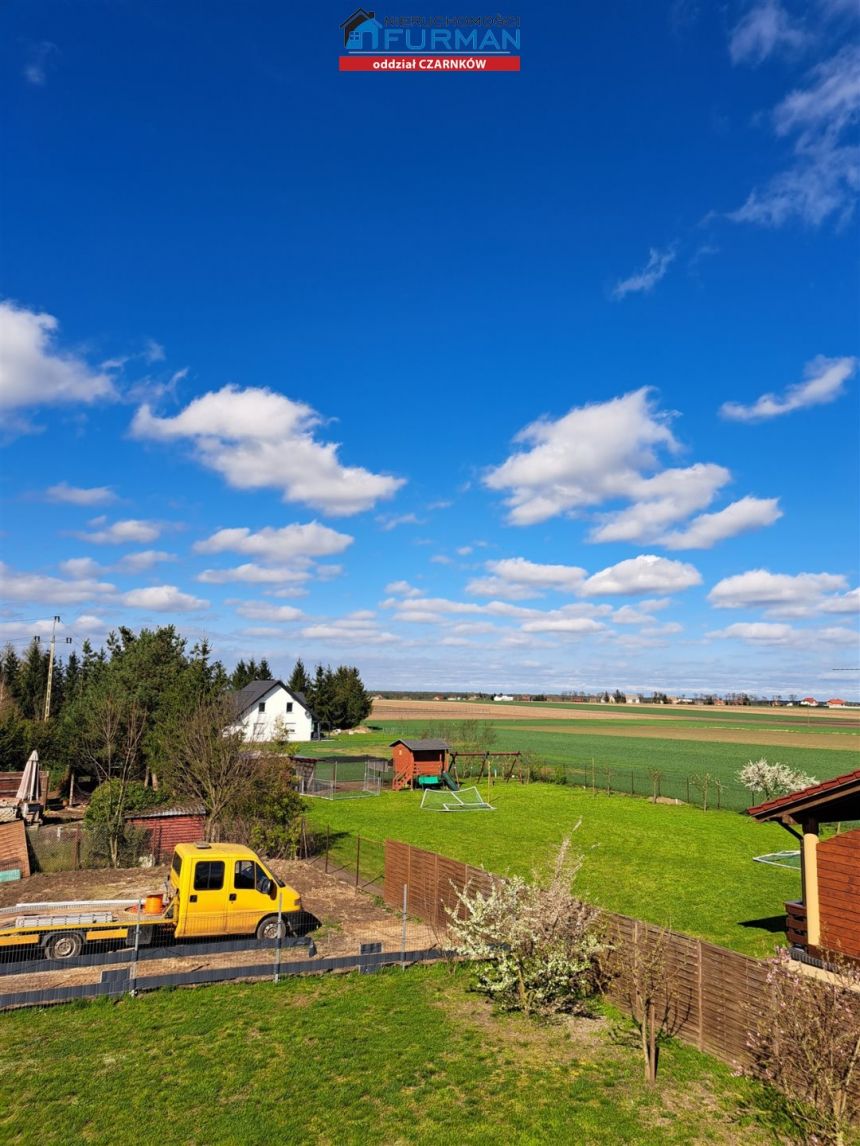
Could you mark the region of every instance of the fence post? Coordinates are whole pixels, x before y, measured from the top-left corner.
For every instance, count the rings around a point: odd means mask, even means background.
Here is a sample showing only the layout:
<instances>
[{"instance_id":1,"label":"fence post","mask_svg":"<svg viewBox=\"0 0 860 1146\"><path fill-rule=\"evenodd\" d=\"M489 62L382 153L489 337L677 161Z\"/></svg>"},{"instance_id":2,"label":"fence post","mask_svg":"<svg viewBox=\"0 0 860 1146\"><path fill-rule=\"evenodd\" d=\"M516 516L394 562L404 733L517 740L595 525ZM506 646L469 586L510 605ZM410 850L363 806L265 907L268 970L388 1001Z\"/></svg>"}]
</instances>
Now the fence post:
<instances>
[{"instance_id":1,"label":"fence post","mask_svg":"<svg viewBox=\"0 0 860 1146\"><path fill-rule=\"evenodd\" d=\"M407 941L407 922L408 900L408 884L404 883L403 888L402 911L401 955L401 967L404 971L406 967L405 957Z\"/></svg>"},{"instance_id":2,"label":"fence post","mask_svg":"<svg viewBox=\"0 0 860 1146\"><path fill-rule=\"evenodd\" d=\"M361 837L356 835L356 856L355 879L355 889L358 889L360 877L360 857Z\"/></svg>"},{"instance_id":3,"label":"fence post","mask_svg":"<svg viewBox=\"0 0 860 1146\"><path fill-rule=\"evenodd\" d=\"M697 1043L699 1052L704 1050L703 1036L704 1026L703 1003L703 949L702 940L697 941L697 990L698 1022Z\"/></svg>"},{"instance_id":4,"label":"fence post","mask_svg":"<svg viewBox=\"0 0 860 1146\"><path fill-rule=\"evenodd\" d=\"M74 870L80 870L81 852L81 826L79 823L77 826L74 842L73 851L73 858Z\"/></svg>"},{"instance_id":5,"label":"fence post","mask_svg":"<svg viewBox=\"0 0 860 1146\"><path fill-rule=\"evenodd\" d=\"M279 891L278 899L277 927L274 960L274 969L273 980L275 984L279 984L283 930L283 914L282 909L283 891Z\"/></svg>"},{"instance_id":6,"label":"fence post","mask_svg":"<svg viewBox=\"0 0 860 1146\"><path fill-rule=\"evenodd\" d=\"M631 796L635 794L635 773L633 769L631 769Z\"/></svg>"},{"instance_id":7,"label":"fence post","mask_svg":"<svg viewBox=\"0 0 860 1146\"><path fill-rule=\"evenodd\" d=\"M326 829L325 858L325 862L324 867L325 873L328 873L329 865L330 830L330 826L327 824Z\"/></svg>"},{"instance_id":8,"label":"fence post","mask_svg":"<svg viewBox=\"0 0 860 1146\"><path fill-rule=\"evenodd\" d=\"M129 994L133 996L136 994L137 965L140 943L140 930L143 901L139 898L137 902L137 913L136 918L132 961L129 971Z\"/></svg>"},{"instance_id":9,"label":"fence post","mask_svg":"<svg viewBox=\"0 0 860 1146\"><path fill-rule=\"evenodd\" d=\"M685 778L686 784L686 801L689 805L690 801L690 779L688 774Z\"/></svg>"}]
</instances>

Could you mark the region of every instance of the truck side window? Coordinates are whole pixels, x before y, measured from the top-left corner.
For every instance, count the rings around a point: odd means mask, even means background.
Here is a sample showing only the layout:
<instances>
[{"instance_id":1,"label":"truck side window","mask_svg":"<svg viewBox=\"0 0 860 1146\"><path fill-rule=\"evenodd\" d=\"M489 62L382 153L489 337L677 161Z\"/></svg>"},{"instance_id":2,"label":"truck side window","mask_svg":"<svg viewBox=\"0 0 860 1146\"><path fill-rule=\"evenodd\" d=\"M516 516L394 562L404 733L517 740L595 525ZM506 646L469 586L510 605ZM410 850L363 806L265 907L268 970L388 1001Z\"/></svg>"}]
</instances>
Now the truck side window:
<instances>
[{"instance_id":1,"label":"truck side window","mask_svg":"<svg viewBox=\"0 0 860 1146\"><path fill-rule=\"evenodd\" d=\"M174 854L172 865L172 869L178 880L181 874L182 860L180 854Z\"/></svg>"},{"instance_id":2,"label":"truck side window","mask_svg":"<svg viewBox=\"0 0 860 1146\"><path fill-rule=\"evenodd\" d=\"M225 866L223 861L198 861L195 867L194 880L194 891L221 890L224 885L224 878Z\"/></svg>"},{"instance_id":3,"label":"truck side window","mask_svg":"<svg viewBox=\"0 0 860 1146\"><path fill-rule=\"evenodd\" d=\"M237 890L253 890L255 887L255 863L250 860L238 860L235 865L234 878L234 888Z\"/></svg>"}]
</instances>

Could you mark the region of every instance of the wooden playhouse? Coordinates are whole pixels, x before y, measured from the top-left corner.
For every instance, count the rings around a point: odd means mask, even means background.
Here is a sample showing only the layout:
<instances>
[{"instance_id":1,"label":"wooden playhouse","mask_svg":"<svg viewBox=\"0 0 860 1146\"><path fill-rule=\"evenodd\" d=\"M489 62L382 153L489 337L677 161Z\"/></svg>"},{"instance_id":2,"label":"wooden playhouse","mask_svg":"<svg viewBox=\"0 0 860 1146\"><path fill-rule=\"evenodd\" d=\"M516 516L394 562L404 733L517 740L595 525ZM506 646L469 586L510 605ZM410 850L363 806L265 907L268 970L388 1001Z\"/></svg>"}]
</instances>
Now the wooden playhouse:
<instances>
[{"instance_id":1,"label":"wooden playhouse","mask_svg":"<svg viewBox=\"0 0 860 1146\"><path fill-rule=\"evenodd\" d=\"M448 774L448 744L440 739L406 740L401 739L391 743L393 771L392 789L396 791L406 788L422 787L433 783L440 784L445 782Z\"/></svg>"}]
</instances>

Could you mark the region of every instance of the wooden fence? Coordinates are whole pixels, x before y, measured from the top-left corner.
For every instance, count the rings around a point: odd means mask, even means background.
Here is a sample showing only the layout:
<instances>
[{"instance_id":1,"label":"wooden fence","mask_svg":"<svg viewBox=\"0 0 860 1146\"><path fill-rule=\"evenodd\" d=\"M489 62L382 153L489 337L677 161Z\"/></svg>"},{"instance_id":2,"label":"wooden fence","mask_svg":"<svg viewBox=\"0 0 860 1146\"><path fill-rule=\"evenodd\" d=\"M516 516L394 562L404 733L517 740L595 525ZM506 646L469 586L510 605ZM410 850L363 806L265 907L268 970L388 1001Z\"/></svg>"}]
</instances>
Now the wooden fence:
<instances>
[{"instance_id":1,"label":"wooden fence","mask_svg":"<svg viewBox=\"0 0 860 1146\"><path fill-rule=\"evenodd\" d=\"M632 1010L633 968L658 943L664 944L666 995L661 1005L669 1017L668 1028L679 1038L733 1065L749 1064L747 1041L767 1000L767 966L761 961L673 931L667 931L628 917L607 912L602 917L615 950L614 973L607 991L609 998L624 1010ZM455 889L488 892L498 877L481 869L389 839L385 844L384 899L394 909L402 906L404 885L408 890L408 911L443 931L447 918L446 910L458 903Z\"/></svg>"}]
</instances>

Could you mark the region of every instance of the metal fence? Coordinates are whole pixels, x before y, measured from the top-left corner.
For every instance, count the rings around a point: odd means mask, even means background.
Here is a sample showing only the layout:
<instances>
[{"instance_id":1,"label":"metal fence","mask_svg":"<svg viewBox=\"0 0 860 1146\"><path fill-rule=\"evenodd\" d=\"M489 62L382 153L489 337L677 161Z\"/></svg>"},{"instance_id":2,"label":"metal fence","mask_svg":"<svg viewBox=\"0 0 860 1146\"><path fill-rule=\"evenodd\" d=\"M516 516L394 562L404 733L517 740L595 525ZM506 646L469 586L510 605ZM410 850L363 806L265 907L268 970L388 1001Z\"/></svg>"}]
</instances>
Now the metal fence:
<instances>
[{"instance_id":1,"label":"metal fence","mask_svg":"<svg viewBox=\"0 0 860 1146\"><path fill-rule=\"evenodd\" d=\"M395 909L385 907L382 900L385 850L382 842L332 831L305 838L307 861L273 861L269 866L301 892L305 910L300 920L284 919L278 903L267 928L258 928L259 915L221 911L196 915L179 936L164 915L147 911L147 897L102 900L86 899L44 902L10 902L11 888L4 895L9 906L0 906L0 1009L53 1004L78 999L131 994L167 986L186 986L238 980L273 979L299 974L354 970L367 974L385 965L408 965L447 957L444 931L420 918L402 889ZM164 871L137 872L92 872L94 889L110 879L135 883L160 882ZM28 883L16 884L18 898L27 897Z\"/></svg>"},{"instance_id":2,"label":"metal fence","mask_svg":"<svg viewBox=\"0 0 860 1146\"><path fill-rule=\"evenodd\" d=\"M700 773L683 773L660 769L647 769L628 766L609 766L595 761L579 763L549 763L534 755L523 754L521 776L514 775L509 782L538 782L581 787L595 792L616 793L649 798L655 802L673 802L691 804L707 810L724 809L742 811L757 801L759 794L753 793L736 781L723 779L705 770ZM474 778L481 774L481 759L457 760L458 777L463 781ZM501 773L494 771L494 780L502 780Z\"/></svg>"}]
</instances>

